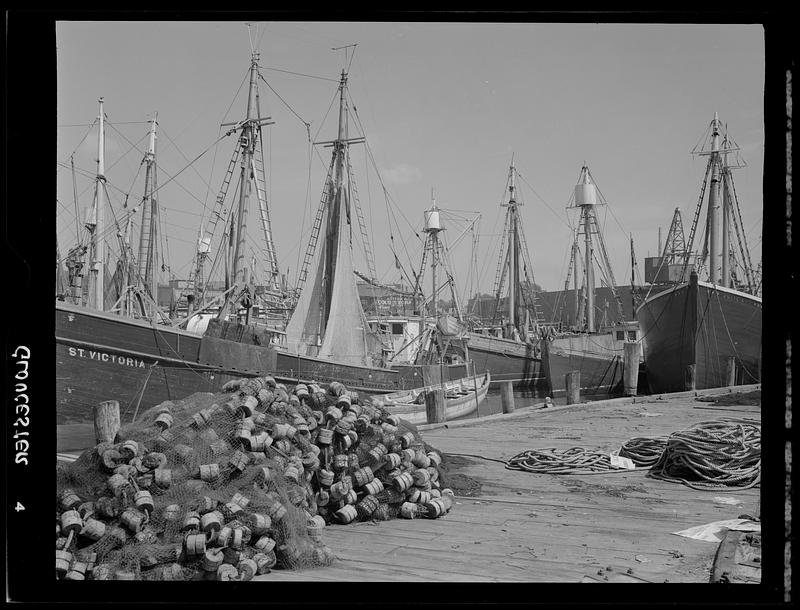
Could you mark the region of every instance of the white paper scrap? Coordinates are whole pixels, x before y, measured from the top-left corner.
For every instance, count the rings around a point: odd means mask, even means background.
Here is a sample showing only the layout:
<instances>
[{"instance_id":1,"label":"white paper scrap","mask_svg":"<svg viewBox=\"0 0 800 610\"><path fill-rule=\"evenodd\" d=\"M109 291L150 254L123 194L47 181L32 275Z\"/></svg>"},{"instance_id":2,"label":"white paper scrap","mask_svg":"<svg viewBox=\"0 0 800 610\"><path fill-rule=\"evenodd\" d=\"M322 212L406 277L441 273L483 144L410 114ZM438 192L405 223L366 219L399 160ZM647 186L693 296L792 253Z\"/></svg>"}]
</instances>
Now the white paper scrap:
<instances>
[{"instance_id":1,"label":"white paper scrap","mask_svg":"<svg viewBox=\"0 0 800 610\"><path fill-rule=\"evenodd\" d=\"M619 456L612 453L610 455L610 461L611 465L619 468L630 469L632 470L636 468L635 464L631 459L624 457Z\"/></svg>"},{"instance_id":2,"label":"white paper scrap","mask_svg":"<svg viewBox=\"0 0 800 610\"><path fill-rule=\"evenodd\" d=\"M710 523L694 527L677 532L673 532L673 534L694 539L711 542L718 543L722 540L727 530L756 532L760 532L761 528L760 523L756 523L745 519L729 519Z\"/></svg>"},{"instance_id":3,"label":"white paper scrap","mask_svg":"<svg viewBox=\"0 0 800 610\"><path fill-rule=\"evenodd\" d=\"M736 506L742 504L742 501L734 497L726 497L716 496L718 497L713 497L713 501L716 503L728 505L732 505Z\"/></svg>"}]
</instances>

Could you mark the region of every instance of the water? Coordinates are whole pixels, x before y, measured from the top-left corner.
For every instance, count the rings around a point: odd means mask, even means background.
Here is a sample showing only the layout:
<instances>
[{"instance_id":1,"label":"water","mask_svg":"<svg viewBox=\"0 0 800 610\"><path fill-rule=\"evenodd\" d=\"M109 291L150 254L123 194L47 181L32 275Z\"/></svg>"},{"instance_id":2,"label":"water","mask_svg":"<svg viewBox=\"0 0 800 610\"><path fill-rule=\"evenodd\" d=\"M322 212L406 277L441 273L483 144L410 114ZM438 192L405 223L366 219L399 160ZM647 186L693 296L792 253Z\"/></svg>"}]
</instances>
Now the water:
<instances>
[{"instance_id":1,"label":"water","mask_svg":"<svg viewBox=\"0 0 800 610\"><path fill-rule=\"evenodd\" d=\"M501 388L492 386L483 401L479 405L477 411L470 414L451 420L453 421L473 419L502 413ZM514 390L513 393L515 405L515 409L519 409L535 405L539 405L544 403L544 397L538 396L532 390ZM588 397L581 396L581 401L590 401L608 399L609 395L595 395ZM566 405L566 396L556 398L551 400L554 405Z\"/></svg>"}]
</instances>

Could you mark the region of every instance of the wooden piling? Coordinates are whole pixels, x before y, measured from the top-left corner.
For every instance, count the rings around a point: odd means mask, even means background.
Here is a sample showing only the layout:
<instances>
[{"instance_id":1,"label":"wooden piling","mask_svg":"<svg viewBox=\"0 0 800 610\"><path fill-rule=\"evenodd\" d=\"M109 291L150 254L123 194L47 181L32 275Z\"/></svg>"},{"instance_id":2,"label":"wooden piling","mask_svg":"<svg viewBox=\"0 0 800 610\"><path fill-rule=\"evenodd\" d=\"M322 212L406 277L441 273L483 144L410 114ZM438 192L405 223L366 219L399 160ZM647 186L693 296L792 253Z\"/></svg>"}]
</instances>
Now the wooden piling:
<instances>
[{"instance_id":1,"label":"wooden piling","mask_svg":"<svg viewBox=\"0 0 800 610\"><path fill-rule=\"evenodd\" d=\"M505 381L501 383L501 397L502 413L513 413L515 409L515 400L513 394L512 381Z\"/></svg>"},{"instance_id":2,"label":"wooden piling","mask_svg":"<svg viewBox=\"0 0 800 610\"><path fill-rule=\"evenodd\" d=\"M574 404L580 402L580 371L572 371L565 374L566 397L566 404Z\"/></svg>"},{"instance_id":3,"label":"wooden piling","mask_svg":"<svg viewBox=\"0 0 800 610\"><path fill-rule=\"evenodd\" d=\"M107 442L114 442L121 425L119 401L114 400L102 402L94 406L94 426L96 443Z\"/></svg>"},{"instance_id":4,"label":"wooden piling","mask_svg":"<svg viewBox=\"0 0 800 610\"><path fill-rule=\"evenodd\" d=\"M734 356L732 356L727 358L726 379L726 386L732 386L736 385L736 360Z\"/></svg>"},{"instance_id":5,"label":"wooden piling","mask_svg":"<svg viewBox=\"0 0 800 610\"><path fill-rule=\"evenodd\" d=\"M445 410L446 402L444 389L439 388L431 389L426 392L426 407L427 423L440 423L446 421L446 414Z\"/></svg>"},{"instance_id":6,"label":"wooden piling","mask_svg":"<svg viewBox=\"0 0 800 610\"><path fill-rule=\"evenodd\" d=\"M639 352L640 350L638 342L625 342L624 347L624 360L623 364L624 378L624 394L627 396L636 396L638 384L639 360Z\"/></svg>"},{"instance_id":7,"label":"wooden piling","mask_svg":"<svg viewBox=\"0 0 800 610\"><path fill-rule=\"evenodd\" d=\"M696 379L695 375L696 369L696 364L690 364L686 366L684 376L684 380L685 391L692 391L696 389Z\"/></svg>"}]
</instances>

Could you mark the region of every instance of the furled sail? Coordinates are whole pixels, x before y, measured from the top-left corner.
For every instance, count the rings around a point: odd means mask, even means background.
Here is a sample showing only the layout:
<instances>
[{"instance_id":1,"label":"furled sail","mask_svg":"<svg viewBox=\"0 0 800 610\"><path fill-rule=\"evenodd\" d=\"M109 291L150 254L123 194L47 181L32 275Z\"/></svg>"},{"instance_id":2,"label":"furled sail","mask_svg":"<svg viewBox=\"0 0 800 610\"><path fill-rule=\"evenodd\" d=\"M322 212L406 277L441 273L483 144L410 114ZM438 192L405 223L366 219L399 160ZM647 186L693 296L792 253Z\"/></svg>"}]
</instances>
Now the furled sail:
<instances>
[{"instance_id":1,"label":"furled sail","mask_svg":"<svg viewBox=\"0 0 800 610\"><path fill-rule=\"evenodd\" d=\"M350 236L349 214L344 213L349 207L348 191L344 184L336 188L330 205L326 206L322 224L331 228L321 246L316 249L310 268L310 281L304 288L286 330L288 349L303 355L310 355L356 365L371 365L367 356L366 320L361 306L354 274Z\"/></svg>"}]
</instances>

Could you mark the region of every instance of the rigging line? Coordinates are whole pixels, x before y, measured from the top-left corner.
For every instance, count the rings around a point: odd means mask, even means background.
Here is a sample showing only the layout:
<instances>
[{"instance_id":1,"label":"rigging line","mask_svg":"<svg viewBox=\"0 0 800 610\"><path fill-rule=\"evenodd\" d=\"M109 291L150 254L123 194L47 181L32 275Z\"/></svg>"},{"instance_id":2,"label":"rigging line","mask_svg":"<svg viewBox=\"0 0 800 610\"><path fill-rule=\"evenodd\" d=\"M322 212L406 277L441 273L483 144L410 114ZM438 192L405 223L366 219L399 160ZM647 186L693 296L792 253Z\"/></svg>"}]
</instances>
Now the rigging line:
<instances>
[{"instance_id":1,"label":"rigging line","mask_svg":"<svg viewBox=\"0 0 800 610\"><path fill-rule=\"evenodd\" d=\"M328 77L324 77L312 75L271 67L261 66L262 69L271 70L284 73L305 77L317 79L336 83L338 84L340 80L332 79Z\"/></svg>"},{"instance_id":2,"label":"rigging line","mask_svg":"<svg viewBox=\"0 0 800 610\"><path fill-rule=\"evenodd\" d=\"M269 83L258 71L257 73L258 77L263 81L276 96L303 124L306 128L309 139L310 137L310 129L311 123L303 119L284 99Z\"/></svg>"},{"instance_id":3,"label":"rigging line","mask_svg":"<svg viewBox=\"0 0 800 610\"><path fill-rule=\"evenodd\" d=\"M184 160L185 161L189 161L184 153L178 146L175 140L171 138L166 129L162 128L161 127L160 131L170 142L175 148ZM210 182L206 180L200 172L195 169L194 171L200 179L207 187L209 190L211 187ZM205 202L200 202L203 203L205 206Z\"/></svg>"},{"instance_id":4,"label":"rigging line","mask_svg":"<svg viewBox=\"0 0 800 610\"><path fill-rule=\"evenodd\" d=\"M313 141L317 139L322 128L332 107L338 96L339 92L337 87L337 90L335 91L328 108L316 132L313 137ZM323 165L328 166L324 162L323 160Z\"/></svg>"},{"instance_id":5,"label":"rigging line","mask_svg":"<svg viewBox=\"0 0 800 610\"><path fill-rule=\"evenodd\" d=\"M515 170L517 175L521 178L524 183L528 186L539 199L547 208L552 213L563 223L566 224L570 228L568 223L558 214L552 208L538 193L526 179L518 170Z\"/></svg>"},{"instance_id":6,"label":"rigging line","mask_svg":"<svg viewBox=\"0 0 800 610\"><path fill-rule=\"evenodd\" d=\"M70 154L68 158L72 158L77 151L92 131L94 126L98 123L96 119L89 126L89 128L77 145Z\"/></svg>"}]
</instances>

